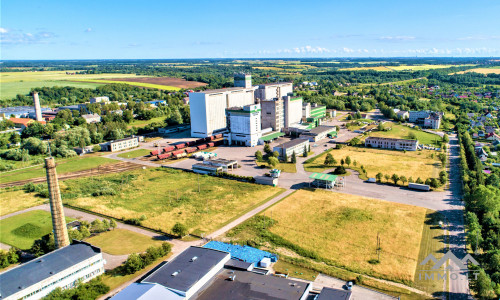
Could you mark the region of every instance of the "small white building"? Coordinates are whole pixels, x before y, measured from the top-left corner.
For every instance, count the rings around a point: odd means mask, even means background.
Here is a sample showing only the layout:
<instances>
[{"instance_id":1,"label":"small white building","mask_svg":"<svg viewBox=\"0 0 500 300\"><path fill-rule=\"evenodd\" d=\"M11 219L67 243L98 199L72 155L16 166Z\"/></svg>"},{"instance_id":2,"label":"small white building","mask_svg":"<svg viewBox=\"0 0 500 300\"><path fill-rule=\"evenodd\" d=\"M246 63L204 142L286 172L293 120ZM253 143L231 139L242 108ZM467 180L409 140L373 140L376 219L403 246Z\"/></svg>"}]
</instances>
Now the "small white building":
<instances>
[{"instance_id":1,"label":"small white building","mask_svg":"<svg viewBox=\"0 0 500 300\"><path fill-rule=\"evenodd\" d=\"M144 138L140 136L132 136L130 137L121 139L108 142L107 143L101 144L101 150L104 151L109 151L113 152L120 151L136 147L138 146L140 141Z\"/></svg>"},{"instance_id":2,"label":"small white building","mask_svg":"<svg viewBox=\"0 0 500 300\"><path fill-rule=\"evenodd\" d=\"M377 137L368 137L365 141L365 146L368 147L399 150L416 151L418 148L418 140L400 139L389 138Z\"/></svg>"},{"instance_id":3,"label":"small white building","mask_svg":"<svg viewBox=\"0 0 500 300\"><path fill-rule=\"evenodd\" d=\"M99 248L84 242L74 241L71 245L61 248L4 272L0 274L0 298L4 300L16 299L41 299L57 288L67 289L72 288L80 281L86 282L104 273L104 267L105 261Z\"/></svg>"},{"instance_id":4,"label":"small white building","mask_svg":"<svg viewBox=\"0 0 500 300\"><path fill-rule=\"evenodd\" d=\"M84 118L87 124L96 123L102 122L101 121L101 117L97 114L86 114L81 116L83 118Z\"/></svg>"},{"instance_id":5,"label":"small white building","mask_svg":"<svg viewBox=\"0 0 500 300\"><path fill-rule=\"evenodd\" d=\"M439 129L442 117L444 116L444 112L436 112L424 110L425 111L410 111L409 114L409 122L420 124L424 127L426 128Z\"/></svg>"},{"instance_id":6,"label":"small white building","mask_svg":"<svg viewBox=\"0 0 500 300\"><path fill-rule=\"evenodd\" d=\"M100 96L102 97L94 97L90 98L90 103L99 103L103 102L104 103L108 103L110 102L109 97L105 96Z\"/></svg>"},{"instance_id":7,"label":"small white building","mask_svg":"<svg viewBox=\"0 0 500 300\"><path fill-rule=\"evenodd\" d=\"M261 126L261 109L260 104L250 104L252 105L247 105L241 108L232 108L226 109L226 113L227 127L230 132L224 135L229 145L235 144L253 147L257 145L259 139L262 135Z\"/></svg>"},{"instance_id":8,"label":"small white building","mask_svg":"<svg viewBox=\"0 0 500 300\"><path fill-rule=\"evenodd\" d=\"M287 158L290 159L291 158L293 153L295 152L296 156L301 155L305 152L303 151L308 151L309 145L309 140L307 139L295 139L290 141L289 141L274 147L272 151L276 151L279 153L279 157L280 159L284 159L286 153Z\"/></svg>"}]
</instances>

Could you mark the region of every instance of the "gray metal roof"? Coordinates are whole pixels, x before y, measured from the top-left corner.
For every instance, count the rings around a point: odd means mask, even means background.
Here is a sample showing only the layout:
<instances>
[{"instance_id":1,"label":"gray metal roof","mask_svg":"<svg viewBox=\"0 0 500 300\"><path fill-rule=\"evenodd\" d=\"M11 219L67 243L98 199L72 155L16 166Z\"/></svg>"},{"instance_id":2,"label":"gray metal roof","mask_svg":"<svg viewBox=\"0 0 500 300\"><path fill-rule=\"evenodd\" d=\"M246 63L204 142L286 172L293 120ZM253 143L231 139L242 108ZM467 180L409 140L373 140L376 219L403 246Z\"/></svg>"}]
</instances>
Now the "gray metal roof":
<instances>
[{"instance_id":1,"label":"gray metal roof","mask_svg":"<svg viewBox=\"0 0 500 300\"><path fill-rule=\"evenodd\" d=\"M214 299L221 300L242 300L255 299L278 300L299 300L305 293L310 283L267 275L258 274L253 272L223 269L215 278L211 285L204 290L200 292L198 297L194 297L198 300L210 300ZM229 277L235 275L234 281L228 280Z\"/></svg>"},{"instance_id":2,"label":"gray metal roof","mask_svg":"<svg viewBox=\"0 0 500 300\"><path fill-rule=\"evenodd\" d=\"M335 289L324 287L316 300L349 300L351 297L351 291L346 291L338 289Z\"/></svg>"},{"instance_id":3,"label":"gray metal roof","mask_svg":"<svg viewBox=\"0 0 500 300\"><path fill-rule=\"evenodd\" d=\"M337 130L336 129L336 127L330 126L325 126L321 125L323 126L318 126L310 130L309 133L314 134L319 134L324 132L327 131L329 132Z\"/></svg>"},{"instance_id":4,"label":"gray metal roof","mask_svg":"<svg viewBox=\"0 0 500 300\"><path fill-rule=\"evenodd\" d=\"M307 143L309 141L305 139L301 139L299 138L281 144L274 147L275 148L288 148L296 146L303 143Z\"/></svg>"},{"instance_id":5,"label":"gray metal roof","mask_svg":"<svg viewBox=\"0 0 500 300\"><path fill-rule=\"evenodd\" d=\"M111 298L113 300L155 300L159 299L166 300L182 300L186 298L179 295L158 284L138 283L133 283L127 287L123 290Z\"/></svg>"},{"instance_id":6,"label":"gray metal roof","mask_svg":"<svg viewBox=\"0 0 500 300\"><path fill-rule=\"evenodd\" d=\"M3 299L33 285L71 267L100 253L101 249L84 242L75 241L70 245L54 251L31 261L20 265L17 267L0 274L0 294Z\"/></svg>"},{"instance_id":7,"label":"gray metal roof","mask_svg":"<svg viewBox=\"0 0 500 300\"><path fill-rule=\"evenodd\" d=\"M161 267L142 281L144 283L157 283L165 287L179 291L186 292L204 276L222 261L227 261L230 257L229 253L211 249L192 246L180 254L171 261ZM194 256L197 258L193 260ZM172 275L177 272L175 276Z\"/></svg>"}]
</instances>

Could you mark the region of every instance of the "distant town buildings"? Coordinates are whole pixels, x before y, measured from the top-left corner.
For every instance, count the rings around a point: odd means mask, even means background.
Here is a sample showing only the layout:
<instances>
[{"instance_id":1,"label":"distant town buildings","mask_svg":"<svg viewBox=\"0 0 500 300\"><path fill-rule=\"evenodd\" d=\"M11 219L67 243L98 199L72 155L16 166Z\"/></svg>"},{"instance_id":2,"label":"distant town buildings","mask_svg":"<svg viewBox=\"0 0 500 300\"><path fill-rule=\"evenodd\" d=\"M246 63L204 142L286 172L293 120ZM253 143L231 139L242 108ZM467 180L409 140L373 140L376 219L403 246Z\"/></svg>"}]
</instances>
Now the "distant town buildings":
<instances>
[{"instance_id":1,"label":"distant town buildings","mask_svg":"<svg viewBox=\"0 0 500 300\"><path fill-rule=\"evenodd\" d=\"M365 139L365 146L368 147L399 150L416 151L418 148L418 140L400 139L391 138L375 137L369 137Z\"/></svg>"},{"instance_id":2,"label":"distant town buildings","mask_svg":"<svg viewBox=\"0 0 500 300\"><path fill-rule=\"evenodd\" d=\"M1 299L5 300L16 299L41 299L57 288L67 289L72 288L80 282L86 282L104 273L104 266L105 262L100 249L85 242L73 241L73 244L64 247L32 260L17 267L11 269L0 274L0 291Z\"/></svg>"},{"instance_id":3,"label":"distant town buildings","mask_svg":"<svg viewBox=\"0 0 500 300\"><path fill-rule=\"evenodd\" d=\"M94 97L90 98L89 102L92 103L99 103L103 102L104 103L108 103L110 102L109 97L105 96L102 96L98 97Z\"/></svg>"}]
</instances>

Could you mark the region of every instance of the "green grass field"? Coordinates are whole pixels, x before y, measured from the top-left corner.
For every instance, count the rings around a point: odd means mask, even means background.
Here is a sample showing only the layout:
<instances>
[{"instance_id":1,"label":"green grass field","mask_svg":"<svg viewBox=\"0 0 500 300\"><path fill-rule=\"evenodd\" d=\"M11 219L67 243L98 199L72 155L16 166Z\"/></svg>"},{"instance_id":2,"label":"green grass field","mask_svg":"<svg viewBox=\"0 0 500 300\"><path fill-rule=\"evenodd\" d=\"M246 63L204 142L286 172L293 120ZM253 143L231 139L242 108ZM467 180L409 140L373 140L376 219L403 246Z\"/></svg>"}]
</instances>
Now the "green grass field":
<instances>
[{"instance_id":1,"label":"green grass field","mask_svg":"<svg viewBox=\"0 0 500 300\"><path fill-rule=\"evenodd\" d=\"M331 192L320 190L310 191L300 190L261 213L275 222L267 225L267 230L271 235L254 231L262 226L253 227L247 225L255 221L255 217L230 231L227 235L232 241L242 241L253 240L260 244L267 244L279 254L295 257L316 255L317 260L329 265L345 268L352 271L396 281L408 282L413 281L418 261L423 229L427 210L423 208L352 195ZM370 263L378 259L377 250L377 234L381 240L380 263ZM280 238L271 238L274 234Z\"/></svg>"},{"instance_id":2,"label":"green grass field","mask_svg":"<svg viewBox=\"0 0 500 300\"><path fill-rule=\"evenodd\" d=\"M395 123L384 123L385 128L391 127L392 129L388 131L378 131L378 130L371 132L369 136L380 137L395 138L408 139L411 133L415 135L420 144L426 144L438 145L438 141L442 140L438 135L429 133L419 130L411 128L407 126L394 124Z\"/></svg>"},{"instance_id":3,"label":"green grass field","mask_svg":"<svg viewBox=\"0 0 500 300\"><path fill-rule=\"evenodd\" d=\"M133 74L93 74L71 75L66 75L66 71L41 71L37 72L2 72L0 75L0 85L2 92L0 96L1 99L9 99L14 97L18 94L27 94L32 88L41 87L64 86L70 86L84 88L94 88L106 84L105 82L101 83L91 82L74 82L80 80L114 78L143 77ZM75 71L67 71L71 73Z\"/></svg>"},{"instance_id":4,"label":"green grass field","mask_svg":"<svg viewBox=\"0 0 500 300\"><path fill-rule=\"evenodd\" d=\"M291 173L297 173L296 164L290 163L279 163L276 167L276 169L278 169L282 171L282 172ZM273 167L270 167L268 163L264 162L257 162L256 160L256 164L259 166L263 166L267 168L268 169L273 169Z\"/></svg>"},{"instance_id":5,"label":"green grass field","mask_svg":"<svg viewBox=\"0 0 500 300\"><path fill-rule=\"evenodd\" d=\"M148 125L148 124L155 123L155 122L160 123L164 122L165 118L166 117L156 117L149 120L133 120L131 124L127 126L128 128L137 127L144 127Z\"/></svg>"},{"instance_id":6,"label":"green grass field","mask_svg":"<svg viewBox=\"0 0 500 300\"><path fill-rule=\"evenodd\" d=\"M0 189L0 216L6 215L11 213L46 203L48 201L43 198L34 196L37 193L26 193L22 190L13 191L9 191L4 189ZM20 198L23 201L19 201Z\"/></svg>"},{"instance_id":7,"label":"green grass field","mask_svg":"<svg viewBox=\"0 0 500 300\"><path fill-rule=\"evenodd\" d=\"M395 174L402 176L411 177L415 180L419 177L424 180L428 178L437 177L442 169L441 164L436 154L433 159L430 155L437 152L429 150L415 151L407 151L405 154L403 151L358 147L345 147L341 149L334 149L330 152L339 165L341 160L349 156L352 162L350 167L356 169L363 165L367 172L367 177L374 177L379 172L390 175ZM328 169L333 169L335 166L325 166L324 161L327 153L323 153L313 161L304 165L305 170L309 172L322 172ZM353 165L356 160L356 166Z\"/></svg>"},{"instance_id":8,"label":"green grass field","mask_svg":"<svg viewBox=\"0 0 500 300\"><path fill-rule=\"evenodd\" d=\"M135 158L144 156L149 155L151 151L147 149L139 149L135 150L119 154L117 156L121 158Z\"/></svg>"},{"instance_id":9,"label":"green grass field","mask_svg":"<svg viewBox=\"0 0 500 300\"><path fill-rule=\"evenodd\" d=\"M83 82L97 83L110 84L124 84L141 87L158 89L163 90L177 91L181 89L180 88L171 86L155 84L139 82L129 81L118 81L102 79L80 79L76 81Z\"/></svg>"},{"instance_id":10,"label":"green grass field","mask_svg":"<svg viewBox=\"0 0 500 300\"><path fill-rule=\"evenodd\" d=\"M34 210L10 217L6 219L0 220L0 242L22 249L29 249L32 245L34 241L51 232L52 232L52 220L49 212L40 210ZM75 219L66 218L67 223Z\"/></svg>"},{"instance_id":11,"label":"green grass field","mask_svg":"<svg viewBox=\"0 0 500 300\"><path fill-rule=\"evenodd\" d=\"M86 170L100 166L117 163L121 161L114 160L94 155L90 156L77 157L66 159L56 159L57 167L57 173L60 174L79 171ZM46 175L45 170L42 166L38 166L20 170L0 173L0 182L5 183L30 179L32 178L43 177Z\"/></svg>"},{"instance_id":12,"label":"green grass field","mask_svg":"<svg viewBox=\"0 0 500 300\"><path fill-rule=\"evenodd\" d=\"M164 241L156 240L148 236L138 233L123 229L114 229L114 230L105 232L88 239L85 241L101 248L103 252L114 255L122 255L134 253L141 253L147 250L147 248L152 246L156 247L161 246Z\"/></svg>"},{"instance_id":13,"label":"green grass field","mask_svg":"<svg viewBox=\"0 0 500 300\"><path fill-rule=\"evenodd\" d=\"M143 226L169 233L176 222L185 224L191 233L211 232L238 216L268 200L284 189L229 180L172 169L159 168L155 169L137 170L117 174L100 176L100 184L115 190L117 194L96 197L88 196L86 191L92 191L96 189L95 182L87 178L64 181L66 188L63 189L63 200L65 193L81 195L67 199L63 202L79 207L116 218L139 218L144 215ZM123 177L126 183L121 184ZM127 183L129 175L131 180Z\"/></svg>"}]
</instances>

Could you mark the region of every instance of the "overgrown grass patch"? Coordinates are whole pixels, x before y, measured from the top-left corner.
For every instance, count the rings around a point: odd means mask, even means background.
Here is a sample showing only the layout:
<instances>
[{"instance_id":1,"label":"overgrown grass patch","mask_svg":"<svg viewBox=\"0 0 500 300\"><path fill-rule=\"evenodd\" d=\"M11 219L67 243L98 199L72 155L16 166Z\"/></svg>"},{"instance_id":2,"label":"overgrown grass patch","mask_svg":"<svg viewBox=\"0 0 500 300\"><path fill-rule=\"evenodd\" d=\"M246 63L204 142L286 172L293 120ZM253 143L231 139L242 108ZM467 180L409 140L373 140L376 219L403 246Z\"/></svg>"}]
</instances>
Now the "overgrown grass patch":
<instances>
[{"instance_id":1,"label":"overgrown grass patch","mask_svg":"<svg viewBox=\"0 0 500 300\"><path fill-rule=\"evenodd\" d=\"M160 247L164 241L157 240L148 236L138 233L123 229L113 229L115 230L108 231L87 239L86 241L102 249L106 253L114 255L122 255L134 253L142 253L149 247Z\"/></svg>"}]
</instances>

